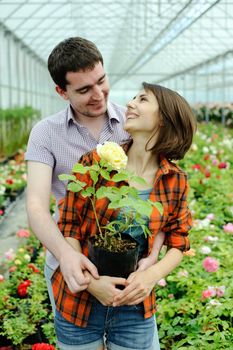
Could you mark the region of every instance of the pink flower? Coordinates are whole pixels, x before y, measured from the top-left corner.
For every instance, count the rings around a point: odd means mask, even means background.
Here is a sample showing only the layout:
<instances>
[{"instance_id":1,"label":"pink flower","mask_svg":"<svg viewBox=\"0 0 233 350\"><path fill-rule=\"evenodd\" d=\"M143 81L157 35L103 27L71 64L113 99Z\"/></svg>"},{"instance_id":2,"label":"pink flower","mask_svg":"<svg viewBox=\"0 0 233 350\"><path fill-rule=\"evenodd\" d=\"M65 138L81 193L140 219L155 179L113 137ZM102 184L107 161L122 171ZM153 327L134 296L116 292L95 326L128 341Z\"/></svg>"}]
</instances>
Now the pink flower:
<instances>
[{"instance_id":1,"label":"pink flower","mask_svg":"<svg viewBox=\"0 0 233 350\"><path fill-rule=\"evenodd\" d=\"M206 257L203 261L203 265L204 269L208 272L216 272L218 270L219 266L219 262L215 259L210 257Z\"/></svg>"},{"instance_id":2,"label":"pink flower","mask_svg":"<svg viewBox=\"0 0 233 350\"><path fill-rule=\"evenodd\" d=\"M213 159L212 161L212 165L217 165L218 164L218 160L217 159Z\"/></svg>"},{"instance_id":3,"label":"pink flower","mask_svg":"<svg viewBox=\"0 0 233 350\"><path fill-rule=\"evenodd\" d=\"M21 229L16 233L17 237L22 238L27 238L31 235L30 234L29 230L23 229Z\"/></svg>"},{"instance_id":4,"label":"pink flower","mask_svg":"<svg viewBox=\"0 0 233 350\"><path fill-rule=\"evenodd\" d=\"M166 280L162 278L163 279L161 279L156 283L160 286L165 287L167 285Z\"/></svg>"},{"instance_id":5,"label":"pink flower","mask_svg":"<svg viewBox=\"0 0 233 350\"><path fill-rule=\"evenodd\" d=\"M224 232L229 233L233 233L233 223L227 223L227 224L223 226Z\"/></svg>"},{"instance_id":6,"label":"pink flower","mask_svg":"<svg viewBox=\"0 0 233 350\"><path fill-rule=\"evenodd\" d=\"M216 294L218 297L222 297L225 293L225 286L218 286L220 287L216 287Z\"/></svg>"},{"instance_id":7,"label":"pink flower","mask_svg":"<svg viewBox=\"0 0 233 350\"><path fill-rule=\"evenodd\" d=\"M3 275L1 273L0 275L0 282L3 282L5 279Z\"/></svg>"},{"instance_id":8,"label":"pink flower","mask_svg":"<svg viewBox=\"0 0 233 350\"><path fill-rule=\"evenodd\" d=\"M204 290L202 293L202 298L205 299L212 297L216 295L216 291L215 293L214 289L206 289L208 290Z\"/></svg>"},{"instance_id":9,"label":"pink flower","mask_svg":"<svg viewBox=\"0 0 233 350\"><path fill-rule=\"evenodd\" d=\"M207 215L206 218L211 221L214 220L215 216L213 213L211 213Z\"/></svg>"},{"instance_id":10,"label":"pink flower","mask_svg":"<svg viewBox=\"0 0 233 350\"><path fill-rule=\"evenodd\" d=\"M10 274L11 273L17 270L17 266L13 265L15 266L11 266L9 269Z\"/></svg>"},{"instance_id":11,"label":"pink flower","mask_svg":"<svg viewBox=\"0 0 233 350\"><path fill-rule=\"evenodd\" d=\"M4 214L4 212L1 208L0 210L0 216L3 216Z\"/></svg>"},{"instance_id":12,"label":"pink flower","mask_svg":"<svg viewBox=\"0 0 233 350\"><path fill-rule=\"evenodd\" d=\"M9 250L4 253L5 258L8 260L13 260L15 258L15 254L13 249L11 247Z\"/></svg>"}]
</instances>

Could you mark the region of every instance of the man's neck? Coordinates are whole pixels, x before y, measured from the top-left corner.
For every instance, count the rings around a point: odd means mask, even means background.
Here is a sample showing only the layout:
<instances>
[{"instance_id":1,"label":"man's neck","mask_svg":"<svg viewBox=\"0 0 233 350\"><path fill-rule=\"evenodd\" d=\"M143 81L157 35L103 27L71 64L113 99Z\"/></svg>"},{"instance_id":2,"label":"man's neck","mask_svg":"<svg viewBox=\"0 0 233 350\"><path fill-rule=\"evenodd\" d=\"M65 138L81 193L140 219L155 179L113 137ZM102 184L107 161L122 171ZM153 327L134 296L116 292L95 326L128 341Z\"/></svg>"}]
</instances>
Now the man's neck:
<instances>
[{"instance_id":1,"label":"man's neck","mask_svg":"<svg viewBox=\"0 0 233 350\"><path fill-rule=\"evenodd\" d=\"M105 122L107 117L107 115L106 113L102 115L97 117L87 117L83 116L80 118L76 119L79 123L87 128L92 136L98 141Z\"/></svg>"}]
</instances>

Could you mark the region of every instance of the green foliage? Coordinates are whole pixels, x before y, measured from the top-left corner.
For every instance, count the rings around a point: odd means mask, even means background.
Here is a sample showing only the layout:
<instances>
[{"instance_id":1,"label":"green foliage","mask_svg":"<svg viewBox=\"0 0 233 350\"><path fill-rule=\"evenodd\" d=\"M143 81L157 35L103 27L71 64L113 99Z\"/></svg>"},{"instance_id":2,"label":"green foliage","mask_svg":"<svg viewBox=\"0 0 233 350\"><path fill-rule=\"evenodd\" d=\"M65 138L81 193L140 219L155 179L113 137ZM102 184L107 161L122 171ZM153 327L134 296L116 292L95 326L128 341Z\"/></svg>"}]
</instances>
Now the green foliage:
<instances>
[{"instance_id":1,"label":"green foliage","mask_svg":"<svg viewBox=\"0 0 233 350\"><path fill-rule=\"evenodd\" d=\"M233 207L233 147L232 130L211 125L199 125L199 131L195 137L194 144L184 160L179 162L189 175L189 181L191 188L189 199L194 221L190 236L192 250L189 255L185 256L180 266L166 278L167 285L164 287L156 286L156 293L158 306L157 319L161 348L166 350L187 349L214 350L231 349L233 342L232 306L233 302L233 282L232 277L233 265L232 254L233 234L224 231L224 225L233 221L232 211ZM219 269L215 272L207 272L203 267L203 261L207 255L219 261ZM211 287L225 287L225 294L206 297L202 293ZM209 254L203 253L203 247L209 247ZM207 219L210 213L212 219ZM226 167L221 168L225 163Z\"/></svg>"},{"instance_id":2,"label":"green foliage","mask_svg":"<svg viewBox=\"0 0 233 350\"><path fill-rule=\"evenodd\" d=\"M11 156L17 152L17 150L27 143L28 137L32 127L35 122L40 116L40 111L36 110L29 106L26 106L22 108L17 107L9 109L0 109L0 158L8 157Z\"/></svg>"}]
</instances>

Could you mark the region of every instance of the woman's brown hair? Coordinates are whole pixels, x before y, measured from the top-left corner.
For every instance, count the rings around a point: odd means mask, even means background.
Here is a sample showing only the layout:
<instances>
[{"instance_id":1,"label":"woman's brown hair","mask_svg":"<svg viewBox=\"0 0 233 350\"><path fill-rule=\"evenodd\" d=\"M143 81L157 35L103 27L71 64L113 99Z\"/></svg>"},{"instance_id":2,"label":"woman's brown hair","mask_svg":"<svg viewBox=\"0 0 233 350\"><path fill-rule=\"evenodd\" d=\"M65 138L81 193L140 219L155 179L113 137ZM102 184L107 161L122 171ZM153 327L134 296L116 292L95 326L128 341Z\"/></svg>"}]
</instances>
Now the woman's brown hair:
<instances>
[{"instance_id":1,"label":"woman's brown hair","mask_svg":"<svg viewBox=\"0 0 233 350\"><path fill-rule=\"evenodd\" d=\"M186 100L176 92L167 88L166 88L159 85L149 84L145 82L142 85L146 91L151 91L157 99L161 117L161 126L156 144L151 148L146 150L155 150L157 154L161 154L171 160L175 160L182 159L192 144L193 136L196 130L196 119L190 106ZM147 144L148 146L150 139Z\"/></svg>"}]
</instances>

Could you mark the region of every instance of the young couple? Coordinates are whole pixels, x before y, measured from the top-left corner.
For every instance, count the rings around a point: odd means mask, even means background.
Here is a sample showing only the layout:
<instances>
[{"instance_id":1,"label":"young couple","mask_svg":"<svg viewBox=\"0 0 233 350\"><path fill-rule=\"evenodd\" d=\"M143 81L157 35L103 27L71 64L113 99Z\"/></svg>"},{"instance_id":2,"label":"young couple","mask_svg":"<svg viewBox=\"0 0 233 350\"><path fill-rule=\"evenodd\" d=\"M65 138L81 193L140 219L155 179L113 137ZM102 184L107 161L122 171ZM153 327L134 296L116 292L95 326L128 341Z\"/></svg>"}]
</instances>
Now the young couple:
<instances>
[{"instance_id":1,"label":"young couple","mask_svg":"<svg viewBox=\"0 0 233 350\"><path fill-rule=\"evenodd\" d=\"M33 129L31 133L26 154L28 165L27 209L30 225L37 236L47 248L45 274L55 317L55 325L59 349L104 350L104 339L108 350L157 350L159 346L155 317L155 297L153 289L156 283L171 272L182 261L182 252L189 248L188 232L191 226L191 218L187 203L187 175L170 160L182 159L189 148L196 128L195 119L188 103L176 92L157 85L143 83L142 89L127 105L127 109L108 101L109 86L103 65L103 58L94 44L86 39L75 37L66 40L57 45L49 57L48 67L59 95L69 102L68 108L39 122ZM161 202L163 206L163 215L158 216L157 211L153 211L148 223L151 234L150 238L142 240L145 248L144 257L139 262L138 269L126 279L106 276L99 276L96 268L84 254L87 236L80 236L80 231L87 233L87 216L80 217L75 209L81 203L79 195L73 196L58 179L58 174L71 172L72 167L82 155L96 148L97 144L111 140L124 145L128 158L127 168L145 179L148 186L129 185L137 186L142 198ZM58 225L59 214L57 209L55 219L50 216L49 207L51 191L55 195L57 203L64 197L65 201ZM159 251L163 243L167 246L167 252L161 260L157 261ZM92 160L92 151L81 159L86 164ZM117 289L117 285L124 285L124 290ZM51 284L51 277L53 281L53 294ZM108 216L108 209L103 215Z\"/></svg>"}]
</instances>

